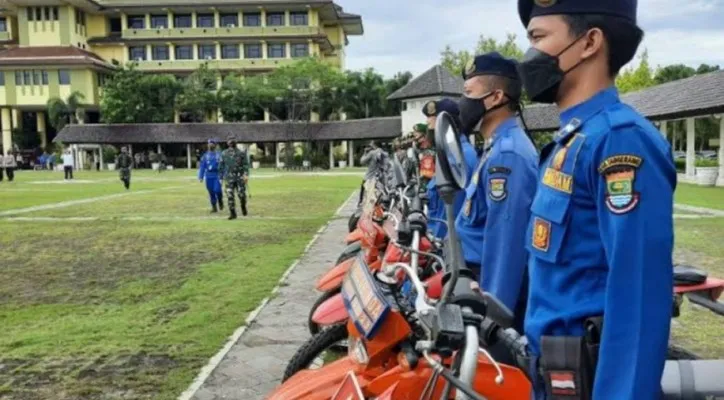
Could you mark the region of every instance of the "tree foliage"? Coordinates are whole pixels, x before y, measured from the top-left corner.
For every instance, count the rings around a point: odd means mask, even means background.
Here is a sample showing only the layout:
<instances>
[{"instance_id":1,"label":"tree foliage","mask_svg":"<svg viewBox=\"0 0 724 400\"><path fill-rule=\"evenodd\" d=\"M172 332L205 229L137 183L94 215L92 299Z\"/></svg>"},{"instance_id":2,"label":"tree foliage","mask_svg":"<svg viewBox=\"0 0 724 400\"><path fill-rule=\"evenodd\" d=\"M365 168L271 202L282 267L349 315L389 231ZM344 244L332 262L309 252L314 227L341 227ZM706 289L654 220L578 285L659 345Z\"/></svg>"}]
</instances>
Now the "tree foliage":
<instances>
[{"instance_id":1,"label":"tree foliage","mask_svg":"<svg viewBox=\"0 0 724 400\"><path fill-rule=\"evenodd\" d=\"M152 123L173 122L176 98L182 87L173 75L161 74L145 74L135 69L134 64L129 65L114 72L103 88L103 93L100 104L100 109L103 122L108 123Z\"/></svg>"},{"instance_id":2,"label":"tree foliage","mask_svg":"<svg viewBox=\"0 0 724 400\"><path fill-rule=\"evenodd\" d=\"M73 91L64 102L63 99L56 97L50 98L46 104L49 122L56 131L60 131L65 125L69 123L73 124L78 122L78 120L83 119L84 111L82 105L82 103L85 98L83 94L78 91Z\"/></svg>"},{"instance_id":3,"label":"tree foliage","mask_svg":"<svg viewBox=\"0 0 724 400\"><path fill-rule=\"evenodd\" d=\"M636 91L655 85L654 72L648 61L648 52L644 51L641 55L639 65L634 68L629 68L622 71L616 79L616 85L621 93Z\"/></svg>"},{"instance_id":4,"label":"tree foliage","mask_svg":"<svg viewBox=\"0 0 724 400\"><path fill-rule=\"evenodd\" d=\"M499 41L492 37L488 37L481 34L475 47L472 52L468 50L455 50L448 44L441 53L441 65L450 71L453 75L457 76L461 74L465 66L474 56L491 52L498 52L506 57L518 60L522 59L524 53L516 43L517 35L508 32L505 41Z\"/></svg>"},{"instance_id":5,"label":"tree foliage","mask_svg":"<svg viewBox=\"0 0 724 400\"><path fill-rule=\"evenodd\" d=\"M217 85L218 73L208 68L207 64L202 64L200 68L195 71L185 79L181 85L181 91L177 93L175 106L183 121L194 122L202 122L206 121L209 114L216 111L218 107L217 94Z\"/></svg>"}]
</instances>

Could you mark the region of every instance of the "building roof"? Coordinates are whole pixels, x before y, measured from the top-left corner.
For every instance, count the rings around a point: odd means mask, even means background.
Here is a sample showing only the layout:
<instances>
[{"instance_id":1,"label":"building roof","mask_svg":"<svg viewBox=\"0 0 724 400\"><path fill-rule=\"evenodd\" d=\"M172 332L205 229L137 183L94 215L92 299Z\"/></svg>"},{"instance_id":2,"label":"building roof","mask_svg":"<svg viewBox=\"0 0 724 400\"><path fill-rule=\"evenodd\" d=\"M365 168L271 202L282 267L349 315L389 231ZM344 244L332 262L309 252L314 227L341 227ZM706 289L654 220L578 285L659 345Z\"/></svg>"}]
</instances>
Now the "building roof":
<instances>
[{"instance_id":1,"label":"building roof","mask_svg":"<svg viewBox=\"0 0 724 400\"><path fill-rule=\"evenodd\" d=\"M27 65L31 66L42 65L93 65L108 68L114 68L97 55L91 52L71 46L40 46L38 47L14 47L0 52L0 66L12 66Z\"/></svg>"},{"instance_id":2,"label":"building roof","mask_svg":"<svg viewBox=\"0 0 724 400\"><path fill-rule=\"evenodd\" d=\"M355 120L309 123L295 122L201 123L177 124L173 123L155 124L100 124L68 125L60 131L54 140L66 143L130 144L139 143L203 143L212 138L224 140L232 134L240 143L265 142L281 142L325 140L389 139L400 136L401 130L401 117L384 117Z\"/></svg>"},{"instance_id":3,"label":"building roof","mask_svg":"<svg viewBox=\"0 0 724 400\"><path fill-rule=\"evenodd\" d=\"M412 80L406 85L391 94L386 98L389 100L401 100L413 98L436 96L461 96L463 89L463 81L461 77L455 77L446 69L440 65L436 65Z\"/></svg>"},{"instance_id":4,"label":"building roof","mask_svg":"<svg viewBox=\"0 0 724 400\"><path fill-rule=\"evenodd\" d=\"M630 105L650 120L668 120L724 113L724 71L716 71L651 87L640 91L628 93L621 96L623 102ZM524 116L529 129L536 131L545 130L556 130L559 126L559 114L557 108L553 105L531 105L526 108Z\"/></svg>"}]
</instances>

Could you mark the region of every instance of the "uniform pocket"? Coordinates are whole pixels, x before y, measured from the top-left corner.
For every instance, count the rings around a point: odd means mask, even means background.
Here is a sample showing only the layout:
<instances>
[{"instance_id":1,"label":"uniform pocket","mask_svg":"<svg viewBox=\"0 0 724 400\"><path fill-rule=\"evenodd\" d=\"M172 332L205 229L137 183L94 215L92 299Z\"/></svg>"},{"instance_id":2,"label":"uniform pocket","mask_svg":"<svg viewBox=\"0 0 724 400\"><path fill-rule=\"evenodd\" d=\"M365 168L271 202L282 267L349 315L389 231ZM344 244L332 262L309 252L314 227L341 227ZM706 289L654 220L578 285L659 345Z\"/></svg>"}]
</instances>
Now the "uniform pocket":
<instances>
[{"instance_id":1,"label":"uniform pocket","mask_svg":"<svg viewBox=\"0 0 724 400\"><path fill-rule=\"evenodd\" d=\"M527 235L527 242L526 246L532 255L545 261L554 263L560 260L560 256L561 250L568 226L568 212L571 200L570 196L560 194L544 189L540 189L536 195L531 206L531 220L529 224Z\"/></svg>"}]
</instances>

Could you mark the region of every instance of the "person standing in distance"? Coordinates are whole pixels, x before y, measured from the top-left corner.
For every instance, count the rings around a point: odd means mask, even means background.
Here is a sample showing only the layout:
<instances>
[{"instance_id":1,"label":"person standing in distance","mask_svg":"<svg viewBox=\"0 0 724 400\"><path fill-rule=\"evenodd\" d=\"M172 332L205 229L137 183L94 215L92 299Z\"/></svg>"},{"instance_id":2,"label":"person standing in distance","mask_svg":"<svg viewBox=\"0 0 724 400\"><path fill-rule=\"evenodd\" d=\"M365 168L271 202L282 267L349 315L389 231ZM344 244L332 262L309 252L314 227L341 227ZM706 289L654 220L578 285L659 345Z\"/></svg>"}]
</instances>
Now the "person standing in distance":
<instances>
[{"instance_id":1,"label":"person standing in distance","mask_svg":"<svg viewBox=\"0 0 724 400\"><path fill-rule=\"evenodd\" d=\"M447 112L455 122L459 135L465 163L467 167L467 179L469 180L477 163L477 154L474 147L470 143L466 135L461 129L459 115L460 113L458 104L449 99L442 99L438 101L431 101L425 104L423 108L423 114L427 117L428 137L434 140L435 134L435 128L438 116L443 112ZM438 238L443 239L447 236L448 228L446 224L441 221L446 221L445 205L440 199L435 183L435 176L427 184L428 216L428 231ZM454 215L458 214L462 207L465 199L465 193L461 192L456 195L453 205Z\"/></svg>"},{"instance_id":2,"label":"person standing in distance","mask_svg":"<svg viewBox=\"0 0 724 400\"><path fill-rule=\"evenodd\" d=\"M224 208L221 182L219 178L219 170L221 162L221 154L216 147L217 145L215 140L211 139L208 142L208 151L200 158L198 178L201 183L206 179L206 186L212 208L211 213L215 213Z\"/></svg>"},{"instance_id":3,"label":"person standing in distance","mask_svg":"<svg viewBox=\"0 0 724 400\"><path fill-rule=\"evenodd\" d=\"M62 160L64 169L64 180L73 180L73 175L74 165L75 161L72 153L69 148L65 150L62 156Z\"/></svg>"},{"instance_id":4,"label":"person standing in distance","mask_svg":"<svg viewBox=\"0 0 724 400\"><path fill-rule=\"evenodd\" d=\"M237 148L237 143L235 137L229 137L227 141L228 148L223 151L221 155L221 163L219 169L225 184L230 215L228 219L232 220L237 218L235 202L235 193L239 198L242 215L247 216L248 214L247 209L246 184L248 177L249 166L245 152Z\"/></svg>"},{"instance_id":5,"label":"person standing in distance","mask_svg":"<svg viewBox=\"0 0 724 400\"><path fill-rule=\"evenodd\" d=\"M676 185L676 173L670 146L653 125L631 107L622 103L614 84L619 70L633 58L644 33L636 24L637 0L518 0L518 10L531 44L518 68L525 89L532 101L556 104L560 110L560 130L541 154L538 191L531 207L532 215L526 240L530 253L530 293L525 328L534 362L532 372L536 397L540 399L563 393L575 395L582 399L661 399L661 379L667 352L673 296L673 195ZM562 358L574 350L579 357Z\"/></svg>"},{"instance_id":6,"label":"person standing in distance","mask_svg":"<svg viewBox=\"0 0 724 400\"><path fill-rule=\"evenodd\" d=\"M123 183L126 190L130 189L131 170L133 166L133 159L129 153L127 147L122 147L121 152L116 159L116 164L119 169L119 173L120 179Z\"/></svg>"},{"instance_id":7,"label":"person standing in distance","mask_svg":"<svg viewBox=\"0 0 724 400\"><path fill-rule=\"evenodd\" d=\"M464 90L460 103L462 131L477 134L490 143L475 167L465 192L465 202L456 220L456 229L461 240L465 260L468 267L478 274L480 288L494 295L514 313L515 319L514 328L522 334L527 296L527 254L525 250L525 235L530 215L530 206L536 189L538 154L532 142L517 120L522 89L516 68L517 62L495 52L476 56L463 70Z\"/></svg>"}]
</instances>

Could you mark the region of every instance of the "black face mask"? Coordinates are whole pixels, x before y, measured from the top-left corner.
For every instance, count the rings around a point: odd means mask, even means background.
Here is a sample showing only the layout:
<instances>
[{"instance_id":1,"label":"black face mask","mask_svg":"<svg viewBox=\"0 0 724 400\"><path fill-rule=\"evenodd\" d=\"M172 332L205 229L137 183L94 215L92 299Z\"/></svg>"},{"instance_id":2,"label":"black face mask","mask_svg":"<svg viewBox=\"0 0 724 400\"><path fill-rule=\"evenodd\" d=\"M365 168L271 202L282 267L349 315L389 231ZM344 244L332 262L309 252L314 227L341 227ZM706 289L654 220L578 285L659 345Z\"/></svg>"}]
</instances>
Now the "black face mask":
<instances>
[{"instance_id":1,"label":"black face mask","mask_svg":"<svg viewBox=\"0 0 724 400\"><path fill-rule=\"evenodd\" d=\"M569 49L586 34L580 36L556 55L551 55L541 51L534 47L529 48L526 52L522 61L518 64L517 69L523 85L530 98L533 102L548 103L554 103L557 98L561 83L566 75L582 63L581 61L565 72L559 66L559 57Z\"/></svg>"},{"instance_id":2,"label":"black face mask","mask_svg":"<svg viewBox=\"0 0 724 400\"><path fill-rule=\"evenodd\" d=\"M487 98L493 96L495 92L491 92L477 98L471 98L463 96L459 102L461 129L461 133L468 134L477 134L477 130L479 130L479 126L482 122L486 114L492 111L507 105L509 102L505 102L488 109L485 108L484 101Z\"/></svg>"}]
</instances>

